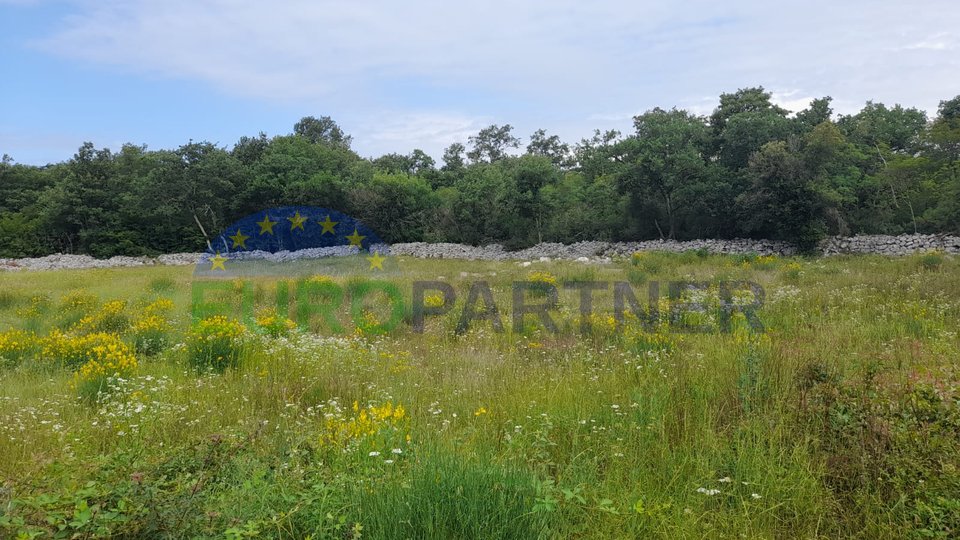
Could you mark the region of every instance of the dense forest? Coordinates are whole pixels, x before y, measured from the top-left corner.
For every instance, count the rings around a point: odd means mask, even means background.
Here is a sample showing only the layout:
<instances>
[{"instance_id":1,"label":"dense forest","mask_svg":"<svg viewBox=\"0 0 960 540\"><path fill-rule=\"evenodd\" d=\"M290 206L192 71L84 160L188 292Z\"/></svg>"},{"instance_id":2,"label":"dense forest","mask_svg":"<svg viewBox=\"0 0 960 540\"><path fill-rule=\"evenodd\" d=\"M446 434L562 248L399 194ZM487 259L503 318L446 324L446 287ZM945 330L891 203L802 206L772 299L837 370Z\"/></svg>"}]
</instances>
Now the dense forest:
<instances>
[{"instance_id":1,"label":"dense forest","mask_svg":"<svg viewBox=\"0 0 960 540\"><path fill-rule=\"evenodd\" d=\"M793 113L774 104L761 86L721 95L719 105L708 118L677 109L653 109L634 118L634 132L600 131L572 145L539 129L523 145L510 125L491 125L470 138L467 145L456 143L447 148L440 164L421 150L366 159L351 151L351 138L329 117L304 117L289 135L242 137L231 149L194 141L173 150L148 150L145 146L125 145L117 153L84 143L70 161L44 166L23 166L4 154L0 167L0 257L34 256L55 252L88 253L97 256L202 250L205 246L202 229L213 235L234 220L265 208L287 205L328 206L359 218L388 241L441 241L477 244L498 242L515 249L541 241L620 240L661 238L752 237L790 240L808 248L825 234L960 232L960 96L942 102L934 119L919 109L869 102L854 115L833 115L830 97L814 100L807 109Z\"/></svg>"}]
</instances>

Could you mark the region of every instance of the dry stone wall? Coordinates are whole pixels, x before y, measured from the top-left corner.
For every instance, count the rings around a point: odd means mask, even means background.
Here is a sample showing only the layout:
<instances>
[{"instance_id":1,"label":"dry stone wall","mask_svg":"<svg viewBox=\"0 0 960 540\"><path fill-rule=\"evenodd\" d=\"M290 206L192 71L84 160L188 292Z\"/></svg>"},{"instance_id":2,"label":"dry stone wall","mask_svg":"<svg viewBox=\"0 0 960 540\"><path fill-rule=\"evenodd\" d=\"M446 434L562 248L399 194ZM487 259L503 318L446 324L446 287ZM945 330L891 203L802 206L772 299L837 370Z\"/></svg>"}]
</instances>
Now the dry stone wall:
<instances>
[{"instance_id":1,"label":"dry stone wall","mask_svg":"<svg viewBox=\"0 0 960 540\"><path fill-rule=\"evenodd\" d=\"M444 243L403 243L390 245L390 254L414 257L479 260L518 260L522 261L564 259L584 262L609 260L639 251L664 251L679 252L702 249L714 254L728 254L791 255L796 253L795 246L785 242L747 239L703 239L687 241L660 240L636 242L614 242L588 241L571 244L544 243L525 249L511 252L496 244L481 247ZM844 254L874 254L894 256L937 250L952 254L960 254L960 237L948 235L929 235L916 234L895 236L879 235L847 237L829 237L819 244L819 253L825 256ZM194 265L202 258L200 253L164 254L156 258L118 256L107 259L96 259L87 255L57 254L36 258L14 259L0 259L0 270L41 270L126 267L150 265ZM319 257L342 254L319 249L275 253L257 252L245 253L244 258L266 258L277 261Z\"/></svg>"}]
</instances>

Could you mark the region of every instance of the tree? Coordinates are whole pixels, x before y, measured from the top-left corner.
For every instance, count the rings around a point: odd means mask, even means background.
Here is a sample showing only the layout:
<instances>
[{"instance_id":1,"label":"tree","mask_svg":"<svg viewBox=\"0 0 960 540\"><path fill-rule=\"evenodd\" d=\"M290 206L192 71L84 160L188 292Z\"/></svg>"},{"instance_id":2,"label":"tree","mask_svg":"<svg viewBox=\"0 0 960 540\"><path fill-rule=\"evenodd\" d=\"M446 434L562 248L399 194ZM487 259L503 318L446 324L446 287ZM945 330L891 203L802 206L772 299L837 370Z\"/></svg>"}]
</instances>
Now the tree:
<instances>
[{"instance_id":1,"label":"tree","mask_svg":"<svg viewBox=\"0 0 960 540\"><path fill-rule=\"evenodd\" d=\"M619 144L621 133L615 129L602 132L596 129L592 137L583 139L576 146L574 153L574 161L579 170L589 178L595 178L613 174L621 168L622 159L618 154L621 148Z\"/></svg>"},{"instance_id":2,"label":"tree","mask_svg":"<svg viewBox=\"0 0 960 540\"><path fill-rule=\"evenodd\" d=\"M960 120L960 95L959 95L949 100L945 100L940 102L938 110L938 119L945 121L956 121Z\"/></svg>"},{"instance_id":3,"label":"tree","mask_svg":"<svg viewBox=\"0 0 960 540\"><path fill-rule=\"evenodd\" d=\"M401 242L422 241L428 224L436 206L436 199L429 185L421 179L404 174L389 174L377 172L368 184L361 186L353 186L349 193L350 213L372 229L379 232L385 242Z\"/></svg>"},{"instance_id":4,"label":"tree","mask_svg":"<svg viewBox=\"0 0 960 540\"><path fill-rule=\"evenodd\" d=\"M529 143L526 148L528 154L536 156L548 157L554 165L559 167L567 164L569 160L570 146L562 142L557 135L552 135L548 137L544 129L538 129L535 133L531 135Z\"/></svg>"},{"instance_id":5,"label":"tree","mask_svg":"<svg viewBox=\"0 0 960 540\"><path fill-rule=\"evenodd\" d=\"M557 184L545 185L541 191L546 217L543 236L545 241L562 242L571 242L589 240L621 240L626 227L627 197L619 193L616 178L605 176L590 180L580 172L567 172Z\"/></svg>"},{"instance_id":6,"label":"tree","mask_svg":"<svg viewBox=\"0 0 960 540\"><path fill-rule=\"evenodd\" d=\"M928 148L930 152L937 155L939 159L946 161L953 161L960 160L960 95L950 100L941 102L936 119L931 126L927 135Z\"/></svg>"},{"instance_id":7,"label":"tree","mask_svg":"<svg viewBox=\"0 0 960 540\"><path fill-rule=\"evenodd\" d=\"M43 194L43 201L45 226L55 235L55 241L63 251L89 253L102 256L110 256L125 251L126 244L122 249L117 247L115 234L119 229L122 186L117 181L114 171L113 155L109 149L96 149L92 143L85 142L70 161L54 187Z\"/></svg>"},{"instance_id":8,"label":"tree","mask_svg":"<svg viewBox=\"0 0 960 540\"><path fill-rule=\"evenodd\" d=\"M849 141L875 149L876 154L881 154L885 151L898 152L908 152L917 146L919 138L927 123L926 113L915 108L904 108L898 104L890 109L883 104L869 101L859 113L849 116L841 116L838 121L838 125Z\"/></svg>"},{"instance_id":9,"label":"tree","mask_svg":"<svg viewBox=\"0 0 960 540\"><path fill-rule=\"evenodd\" d=\"M395 153L387 154L373 160L373 164L380 170L385 172L400 173L411 175L421 174L433 170L435 162L431 157L419 149L416 149L408 155L403 155Z\"/></svg>"},{"instance_id":10,"label":"tree","mask_svg":"<svg viewBox=\"0 0 960 540\"><path fill-rule=\"evenodd\" d=\"M796 114L794 119L798 126L799 133L805 133L810 131L815 127L825 122L830 121L833 111L830 105L833 99L829 96L813 99L808 108L801 111Z\"/></svg>"},{"instance_id":11,"label":"tree","mask_svg":"<svg viewBox=\"0 0 960 540\"><path fill-rule=\"evenodd\" d=\"M821 197L812 184L800 153L783 141L766 143L750 160L748 174L752 182L751 189L741 195L738 200L742 215L743 231L752 236L765 237L795 242L802 250L812 250L824 234Z\"/></svg>"},{"instance_id":12,"label":"tree","mask_svg":"<svg viewBox=\"0 0 960 540\"><path fill-rule=\"evenodd\" d=\"M631 196L634 209L642 211L644 206L653 210L648 217L662 237L672 238L676 236L679 219L678 212L684 203L677 198L688 186L699 182L704 178L707 168L705 152L709 139L709 132L703 118L675 109L668 111L656 108L634 118L635 136L622 142L628 167L620 176L620 186Z\"/></svg>"},{"instance_id":13,"label":"tree","mask_svg":"<svg viewBox=\"0 0 960 540\"><path fill-rule=\"evenodd\" d=\"M937 169L928 175L932 189L936 194L936 200L924 217L936 230L960 233L960 95L950 100L940 102L937 118L927 133L928 153L937 165Z\"/></svg>"},{"instance_id":14,"label":"tree","mask_svg":"<svg viewBox=\"0 0 960 540\"><path fill-rule=\"evenodd\" d=\"M494 124L483 129L477 135L469 137L469 142L472 147L466 156L474 163L486 162L492 163L508 157L507 150L520 147L520 141L511 134L513 127L508 124L500 126Z\"/></svg>"},{"instance_id":15,"label":"tree","mask_svg":"<svg viewBox=\"0 0 960 540\"><path fill-rule=\"evenodd\" d=\"M233 154L208 142L191 142L171 152L160 152L149 156L154 166L136 183L133 198L141 202L134 212L124 212L131 223L141 222L149 225L138 228L154 250L169 251L206 247L205 241L216 236L235 214L234 209L250 174Z\"/></svg>"},{"instance_id":16,"label":"tree","mask_svg":"<svg viewBox=\"0 0 960 540\"><path fill-rule=\"evenodd\" d=\"M246 166L250 166L257 162L269 146L270 142L265 133L261 131L257 137L242 136L233 148L232 153L240 162Z\"/></svg>"},{"instance_id":17,"label":"tree","mask_svg":"<svg viewBox=\"0 0 960 540\"><path fill-rule=\"evenodd\" d=\"M457 171L462 170L465 166L464 154L465 148L463 144L456 141L446 148L442 157L444 164L442 168L443 171Z\"/></svg>"},{"instance_id":18,"label":"tree","mask_svg":"<svg viewBox=\"0 0 960 540\"><path fill-rule=\"evenodd\" d=\"M517 216L518 229L514 235L517 246L527 243L542 242L546 208L541 195L541 191L544 187L557 183L559 174L558 170L549 158L544 156L524 155L509 164L508 173L512 178L515 191L515 201Z\"/></svg>"},{"instance_id":19,"label":"tree","mask_svg":"<svg viewBox=\"0 0 960 540\"><path fill-rule=\"evenodd\" d=\"M710 117L710 124L715 137L720 137L727 125L728 120L737 115L750 113L759 114L769 114L784 117L788 114L786 110L773 104L771 100L771 94L761 86L741 89L733 93L725 93L720 95L720 103Z\"/></svg>"},{"instance_id":20,"label":"tree","mask_svg":"<svg viewBox=\"0 0 960 540\"><path fill-rule=\"evenodd\" d=\"M319 119L312 116L304 117L294 125L294 134L304 138L315 144L325 144L338 147L349 148L352 141L352 137L345 134L336 122L328 116L321 116Z\"/></svg>"}]
</instances>

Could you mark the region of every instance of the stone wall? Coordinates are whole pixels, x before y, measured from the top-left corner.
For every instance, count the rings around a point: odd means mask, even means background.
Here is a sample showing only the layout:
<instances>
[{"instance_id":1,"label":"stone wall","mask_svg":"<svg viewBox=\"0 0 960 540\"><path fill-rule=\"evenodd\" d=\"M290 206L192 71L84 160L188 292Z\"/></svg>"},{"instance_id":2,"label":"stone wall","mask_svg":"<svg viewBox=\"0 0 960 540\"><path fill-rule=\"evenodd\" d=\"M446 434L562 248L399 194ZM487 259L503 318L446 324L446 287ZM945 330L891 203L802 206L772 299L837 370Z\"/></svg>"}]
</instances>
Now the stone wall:
<instances>
[{"instance_id":1,"label":"stone wall","mask_svg":"<svg viewBox=\"0 0 960 540\"><path fill-rule=\"evenodd\" d=\"M391 254L427 258L443 258L477 260L518 260L565 259L582 261L605 260L639 251L667 251L676 252L704 249L711 253L728 254L792 255L797 251L790 243L776 241L743 239L722 240L714 239L686 241L660 240L637 242L614 242L588 241L571 244L544 243L522 250L509 252L497 244L479 247L442 243L412 243L392 244ZM917 235L881 236L829 237L820 243L819 252L827 256L841 254L876 254L896 256L935 250L960 255L960 237L947 235ZM48 269L126 267L158 264L169 265L192 265L199 261L202 253L180 253L160 256L154 259L146 257L115 257L108 259L98 259L85 255L56 254L37 258L15 259L0 259L0 270L43 270ZM282 260L317 257L327 254L314 249L290 253L262 254L263 259ZM246 253L244 258L257 257L258 253Z\"/></svg>"},{"instance_id":2,"label":"stone wall","mask_svg":"<svg viewBox=\"0 0 960 540\"><path fill-rule=\"evenodd\" d=\"M846 254L865 254L906 255L919 252L938 250L953 254L960 254L960 237L947 235L929 235L915 234L894 236L880 235L845 237L831 237L821 242L819 250L823 255Z\"/></svg>"}]
</instances>

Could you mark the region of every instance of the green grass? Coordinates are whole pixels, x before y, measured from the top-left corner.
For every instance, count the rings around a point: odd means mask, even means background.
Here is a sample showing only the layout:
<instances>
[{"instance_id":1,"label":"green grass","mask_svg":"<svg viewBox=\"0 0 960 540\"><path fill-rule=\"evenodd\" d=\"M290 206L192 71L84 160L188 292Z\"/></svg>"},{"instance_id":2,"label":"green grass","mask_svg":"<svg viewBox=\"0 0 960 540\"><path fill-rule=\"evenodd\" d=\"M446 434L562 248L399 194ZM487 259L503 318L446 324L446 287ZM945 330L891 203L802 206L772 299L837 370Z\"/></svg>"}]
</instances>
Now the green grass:
<instances>
[{"instance_id":1,"label":"green grass","mask_svg":"<svg viewBox=\"0 0 960 540\"><path fill-rule=\"evenodd\" d=\"M236 368L203 371L191 359L191 268L158 267L0 274L0 332L21 328L37 333L30 349L0 362L0 536L83 538L689 538L951 538L960 534L960 337L960 262L951 256L896 258L773 259L653 253L596 267L559 261L522 268L515 263L399 259L387 277L408 297L412 280L446 280L458 293L455 310L427 320L425 333L414 333L406 322L386 333L355 331L347 304L336 314L346 331L339 336L294 332L287 338L252 332L237 344ZM752 280L766 289L762 336L744 332L695 334L613 332L607 321L613 302L612 288L595 294L597 318L589 335L579 334L578 291L561 289L555 336L528 318L522 333L511 332L510 284L542 270L562 281L629 281L642 305L651 281L684 280ZM72 370L54 365L41 349L49 331L82 332L80 320L111 300L127 300L124 315L135 325L158 297L171 299L160 352L139 355L135 376L115 382L94 403L79 397ZM471 283L482 278L490 283L506 332L495 333L488 322L475 322L465 335L454 334ZM267 273L252 280L257 309L272 307L277 284ZM329 272L344 289L367 278ZM386 317L390 310L371 302L365 310ZM708 313L693 315L697 322L716 323ZM120 332L132 347L134 332Z\"/></svg>"}]
</instances>

